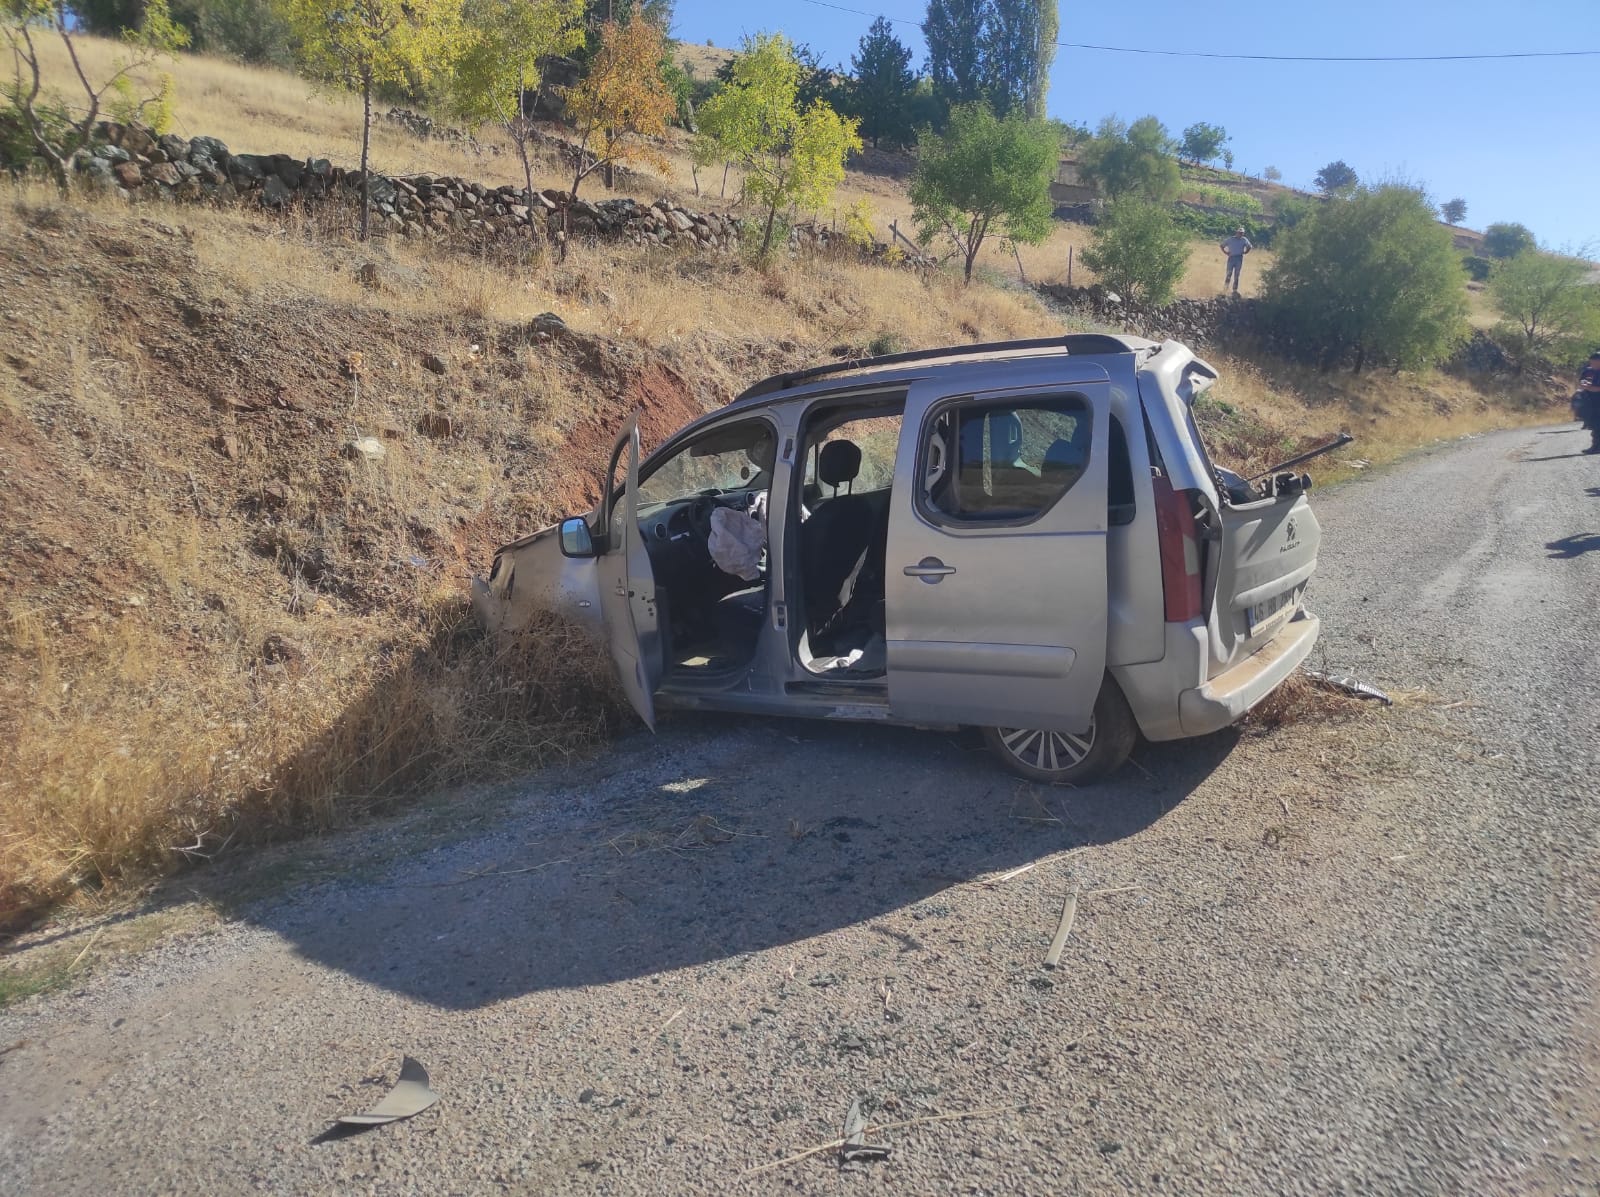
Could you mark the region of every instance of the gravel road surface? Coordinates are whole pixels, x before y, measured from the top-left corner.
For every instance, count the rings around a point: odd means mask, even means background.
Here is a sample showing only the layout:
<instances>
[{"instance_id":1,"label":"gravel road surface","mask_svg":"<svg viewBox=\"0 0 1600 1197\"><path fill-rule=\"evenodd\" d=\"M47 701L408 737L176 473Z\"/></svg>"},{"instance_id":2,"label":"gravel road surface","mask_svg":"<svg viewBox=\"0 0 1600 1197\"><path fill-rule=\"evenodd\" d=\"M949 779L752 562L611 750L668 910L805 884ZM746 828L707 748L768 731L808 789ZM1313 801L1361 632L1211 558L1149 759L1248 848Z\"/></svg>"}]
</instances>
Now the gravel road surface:
<instances>
[{"instance_id":1,"label":"gravel road surface","mask_svg":"<svg viewBox=\"0 0 1600 1197\"><path fill-rule=\"evenodd\" d=\"M1144 747L1111 786L1055 792L1013 781L964 737L797 722L678 718L658 736L627 736L600 760L337 838L344 876L322 876L90 973L79 987L0 1012L0 1191L10 1194L141 1193L1067 1193L1600 1193L1600 882L1596 846L1600 640L1600 460L1578 456L1579 433L1545 430L1488 436L1440 449L1316 498L1325 540L1311 603L1324 618L1325 663L1396 691L1397 706L1326 702L1279 726L1261 722L1198 742ZM317 1143L333 1118L374 1105L406 1053L427 1065L441 1102L413 1120ZM835 1139L855 1099L889 1158L842 1167L837 1150L787 1158ZM1041 966L1068 893L1078 892L1076 919L1057 970Z\"/></svg>"}]
</instances>

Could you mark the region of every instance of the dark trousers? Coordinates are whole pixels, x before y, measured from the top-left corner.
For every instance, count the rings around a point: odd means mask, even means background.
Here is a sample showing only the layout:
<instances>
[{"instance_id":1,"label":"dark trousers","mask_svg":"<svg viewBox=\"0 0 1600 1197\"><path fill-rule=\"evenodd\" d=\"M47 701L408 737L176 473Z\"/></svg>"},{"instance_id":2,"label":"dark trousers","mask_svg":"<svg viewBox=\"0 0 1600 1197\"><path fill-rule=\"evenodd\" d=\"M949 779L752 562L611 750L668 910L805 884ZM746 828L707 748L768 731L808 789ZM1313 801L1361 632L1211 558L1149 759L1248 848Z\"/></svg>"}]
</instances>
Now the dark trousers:
<instances>
[{"instance_id":1,"label":"dark trousers","mask_svg":"<svg viewBox=\"0 0 1600 1197\"><path fill-rule=\"evenodd\" d=\"M1224 289L1228 289L1230 282L1234 292L1238 292L1239 280L1244 256L1240 255L1228 255L1227 262Z\"/></svg>"}]
</instances>

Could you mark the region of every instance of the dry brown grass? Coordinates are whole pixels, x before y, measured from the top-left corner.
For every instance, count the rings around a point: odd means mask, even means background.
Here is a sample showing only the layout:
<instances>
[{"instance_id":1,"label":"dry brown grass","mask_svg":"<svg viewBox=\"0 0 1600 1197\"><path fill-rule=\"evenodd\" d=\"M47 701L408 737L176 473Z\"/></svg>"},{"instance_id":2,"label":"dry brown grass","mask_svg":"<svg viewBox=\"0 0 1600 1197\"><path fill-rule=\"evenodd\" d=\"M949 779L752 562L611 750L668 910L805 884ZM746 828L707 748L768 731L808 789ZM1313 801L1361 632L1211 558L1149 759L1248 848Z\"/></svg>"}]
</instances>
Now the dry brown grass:
<instances>
[{"instance_id":1,"label":"dry brown grass","mask_svg":"<svg viewBox=\"0 0 1600 1197\"><path fill-rule=\"evenodd\" d=\"M1210 355L1222 376L1195 408L1215 458L1248 475L1304 451L1342 431L1356 436L1354 445L1304 467L1323 485L1360 472L1351 462L1366 461L1369 467L1393 462L1421 446L1501 428L1539 424L1561 418L1560 398L1535 384L1505 380L1482 387L1438 370L1400 373L1377 369L1357 375L1344 371L1328 373L1281 360L1254 362L1224 355Z\"/></svg>"},{"instance_id":2,"label":"dry brown grass","mask_svg":"<svg viewBox=\"0 0 1600 1197\"><path fill-rule=\"evenodd\" d=\"M1372 701L1359 699L1327 686L1318 684L1299 671L1291 675L1249 713L1246 718L1247 727L1274 730L1306 722L1328 723L1352 719L1378 707Z\"/></svg>"}]
</instances>

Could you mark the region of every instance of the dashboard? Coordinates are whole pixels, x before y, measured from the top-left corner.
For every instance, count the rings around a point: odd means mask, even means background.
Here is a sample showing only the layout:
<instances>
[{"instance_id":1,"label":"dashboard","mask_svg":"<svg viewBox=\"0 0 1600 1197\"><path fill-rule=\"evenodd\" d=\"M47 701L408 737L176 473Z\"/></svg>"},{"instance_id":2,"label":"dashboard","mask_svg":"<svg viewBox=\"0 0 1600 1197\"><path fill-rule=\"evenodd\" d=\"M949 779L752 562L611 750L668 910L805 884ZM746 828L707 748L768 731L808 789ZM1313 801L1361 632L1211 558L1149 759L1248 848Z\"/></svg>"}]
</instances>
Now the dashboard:
<instances>
[{"instance_id":1,"label":"dashboard","mask_svg":"<svg viewBox=\"0 0 1600 1197\"><path fill-rule=\"evenodd\" d=\"M708 490L695 495L673 500L641 509L638 516L641 535L648 546L697 545L703 550L710 535L712 513L719 507L748 513L755 504L762 491L724 491Z\"/></svg>"}]
</instances>

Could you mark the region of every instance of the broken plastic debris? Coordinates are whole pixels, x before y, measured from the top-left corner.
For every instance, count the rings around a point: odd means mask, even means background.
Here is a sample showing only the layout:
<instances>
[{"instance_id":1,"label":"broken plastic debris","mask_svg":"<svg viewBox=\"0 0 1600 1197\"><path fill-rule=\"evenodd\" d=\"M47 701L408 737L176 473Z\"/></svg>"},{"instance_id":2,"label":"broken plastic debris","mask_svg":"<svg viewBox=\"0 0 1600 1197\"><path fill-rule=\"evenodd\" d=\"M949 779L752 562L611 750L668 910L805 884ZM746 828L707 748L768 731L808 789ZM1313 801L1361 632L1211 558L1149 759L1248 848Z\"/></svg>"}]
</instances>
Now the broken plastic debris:
<instances>
[{"instance_id":1,"label":"broken plastic debris","mask_svg":"<svg viewBox=\"0 0 1600 1197\"><path fill-rule=\"evenodd\" d=\"M339 1117L338 1123L349 1126L375 1126L409 1118L438 1102L438 1095L431 1090L427 1072L421 1063L405 1055L396 1084L377 1105L364 1113Z\"/></svg>"},{"instance_id":2,"label":"broken plastic debris","mask_svg":"<svg viewBox=\"0 0 1600 1197\"><path fill-rule=\"evenodd\" d=\"M840 1148L840 1166L888 1159L892 1149L882 1145L870 1145L865 1142L866 1121L861 1111L859 1099L853 1099L846 1116Z\"/></svg>"},{"instance_id":3,"label":"broken plastic debris","mask_svg":"<svg viewBox=\"0 0 1600 1197\"><path fill-rule=\"evenodd\" d=\"M1355 697L1376 700L1387 706L1393 705L1393 700L1384 692L1351 676L1331 674L1316 670L1306 669L1305 675L1314 681L1343 691Z\"/></svg>"}]
</instances>

